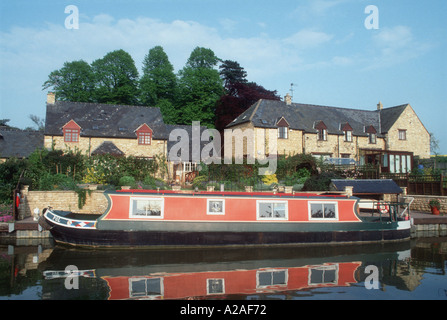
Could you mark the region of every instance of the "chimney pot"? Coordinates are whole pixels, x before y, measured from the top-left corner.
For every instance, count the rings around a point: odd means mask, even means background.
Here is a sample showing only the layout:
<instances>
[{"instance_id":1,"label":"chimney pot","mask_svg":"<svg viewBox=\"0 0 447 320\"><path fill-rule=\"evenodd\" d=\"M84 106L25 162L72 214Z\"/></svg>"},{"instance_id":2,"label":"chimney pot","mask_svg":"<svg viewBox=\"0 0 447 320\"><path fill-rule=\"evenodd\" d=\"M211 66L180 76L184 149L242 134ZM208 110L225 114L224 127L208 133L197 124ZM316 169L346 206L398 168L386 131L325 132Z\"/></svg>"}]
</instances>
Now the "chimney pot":
<instances>
[{"instance_id":1,"label":"chimney pot","mask_svg":"<svg viewBox=\"0 0 447 320\"><path fill-rule=\"evenodd\" d=\"M47 97L47 104L54 104L56 101L55 93L53 92L48 92Z\"/></svg>"},{"instance_id":2,"label":"chimney pot","mask_svg":"<svg viewBox=\"0 0 447 320\"><path fill-rule=\"evenodd\" d=\"M383 109L383 105L379 100L379 103L377 105L377 110L382 110Z\"/></svg>"}]
</instances>

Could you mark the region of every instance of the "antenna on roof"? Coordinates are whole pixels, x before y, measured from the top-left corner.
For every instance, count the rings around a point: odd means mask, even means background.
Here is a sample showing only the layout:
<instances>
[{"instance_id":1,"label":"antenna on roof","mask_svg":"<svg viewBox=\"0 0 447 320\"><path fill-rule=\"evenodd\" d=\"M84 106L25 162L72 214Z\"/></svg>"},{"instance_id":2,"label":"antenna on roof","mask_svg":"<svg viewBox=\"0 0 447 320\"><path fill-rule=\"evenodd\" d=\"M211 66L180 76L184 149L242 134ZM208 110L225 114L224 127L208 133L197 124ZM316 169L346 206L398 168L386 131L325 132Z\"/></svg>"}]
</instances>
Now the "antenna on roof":
<instances>
[{"instance_id":1,"label":"antenna on roof","mask_svg":"<svg viewBox=\"0 0 447 320\"><path fill-rule=\"evenodd\" d=\"M290 91L292 100L293 102L293 94L294 90L293 87L297 85L293 83L291 83L291 87Z\"/></svg>"}]
</instances>

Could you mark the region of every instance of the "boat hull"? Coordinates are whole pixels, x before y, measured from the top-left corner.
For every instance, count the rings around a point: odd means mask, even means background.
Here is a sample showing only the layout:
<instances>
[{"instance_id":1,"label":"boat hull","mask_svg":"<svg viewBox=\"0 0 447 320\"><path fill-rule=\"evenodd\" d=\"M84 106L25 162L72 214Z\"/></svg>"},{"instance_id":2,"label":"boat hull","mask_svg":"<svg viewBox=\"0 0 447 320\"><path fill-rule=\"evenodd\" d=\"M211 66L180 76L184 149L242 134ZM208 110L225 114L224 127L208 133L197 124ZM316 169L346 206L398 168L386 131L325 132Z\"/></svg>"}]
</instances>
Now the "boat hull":
<instances>
[{"instance_id":1,"label":"boat hull","mask_svg":"<svg viewBox=\"0 0 447 320\"><path fill-rule=\"evenodd\" d=\"M354 225L336 226L340 229L335 231L330 223L326 226L319 224L319 230L309 230L309 224L295 224L296 231L221 231L201 229L204 231L188 231L136 230L111 230L71 228L56 224L49 220L45 220L56 243L57 242L69 245L78 246L109 247L191 247L196 246L200 247L215 246L258 246L281 245L318 244L340 243L373 242L405 240L410 238L409 221L388 223L387 228L377 229L377 224L358 226ZM230 226L227 226L228 230L232 230Z\"/></svg>"}]
</instances>

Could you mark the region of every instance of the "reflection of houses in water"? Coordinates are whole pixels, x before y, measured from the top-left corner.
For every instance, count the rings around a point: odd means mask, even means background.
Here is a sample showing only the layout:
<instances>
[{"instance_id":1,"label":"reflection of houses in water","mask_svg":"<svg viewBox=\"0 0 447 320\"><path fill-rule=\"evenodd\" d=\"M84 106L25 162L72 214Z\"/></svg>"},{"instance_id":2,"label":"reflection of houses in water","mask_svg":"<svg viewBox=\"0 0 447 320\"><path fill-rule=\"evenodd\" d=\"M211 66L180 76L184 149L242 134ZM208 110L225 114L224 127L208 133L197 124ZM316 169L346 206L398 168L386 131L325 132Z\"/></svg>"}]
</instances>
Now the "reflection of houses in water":
<instances>
[{"instance_id":1,"label":"reflection of houses in water","mask_svg":"<svg viewBox=\"0 0 447 320\"><path fill-rule=\"evenodd\" d=\"M113 300L128 299L184 299L192 297L203 297L217 298L222 295L235 295L240 294L244 295L307 289L313 288L347 286L357 282L355 275L357 268L362 264L358 262L344 262L342 263L329 263L318 265L288 268L265 268L249 270L240 270L186 273L177 273L155 274L147 276L106 276L102 277L110 288L109 299Z\"/></svg>"}]
</instances>

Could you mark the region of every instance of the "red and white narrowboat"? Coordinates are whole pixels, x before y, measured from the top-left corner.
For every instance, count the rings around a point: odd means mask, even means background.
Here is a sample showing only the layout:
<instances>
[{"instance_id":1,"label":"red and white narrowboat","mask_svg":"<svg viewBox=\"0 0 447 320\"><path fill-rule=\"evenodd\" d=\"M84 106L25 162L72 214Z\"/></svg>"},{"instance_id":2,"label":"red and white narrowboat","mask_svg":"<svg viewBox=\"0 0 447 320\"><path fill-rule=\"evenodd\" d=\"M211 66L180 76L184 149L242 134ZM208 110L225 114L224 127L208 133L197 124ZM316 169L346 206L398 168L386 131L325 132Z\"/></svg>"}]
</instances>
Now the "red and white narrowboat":
<instances>
[{"instance_id":1,"label":"red and white narrowboat","mask_svg":"<svg viewBox=\"0 0 447 320\"><path fill-rule=\"evenodd\" d=\"M112 247L153 247L253 245L274 245L320 243L370 242L410 239L410 221L399 217L397 213L398 206L387 205L388 210L378 215L360 215L358 211L358 198L339 194L252 192L185 192L158 190L124 190L104 193L109 203L107 210L96 219L85 219L71 212L59 211L48 208L40 219L41 225L49 229L56 242L79 246Z\"/></svg>"}]
</instances>

